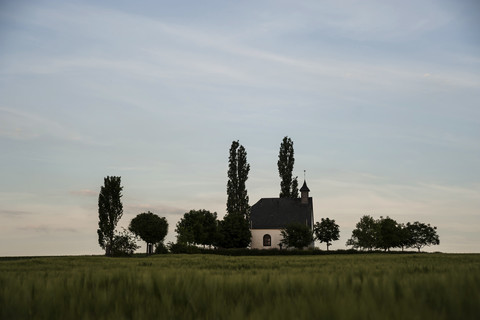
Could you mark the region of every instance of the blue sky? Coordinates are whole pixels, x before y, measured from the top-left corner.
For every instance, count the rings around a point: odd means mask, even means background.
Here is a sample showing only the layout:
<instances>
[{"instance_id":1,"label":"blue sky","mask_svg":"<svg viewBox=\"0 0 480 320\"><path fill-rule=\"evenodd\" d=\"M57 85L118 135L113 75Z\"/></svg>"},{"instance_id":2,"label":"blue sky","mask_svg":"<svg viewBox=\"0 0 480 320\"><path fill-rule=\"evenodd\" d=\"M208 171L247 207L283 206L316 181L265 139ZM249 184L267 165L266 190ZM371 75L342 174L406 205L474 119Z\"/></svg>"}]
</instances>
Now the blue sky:
<instances>
[{"instance_id":1,"label":"blue sky","mask_svg":"<svg viewBox=\"0 0 480 320\"><path fill-rule=\"evenodd\" d=\"M100 254L96 233L98 219L97 197L105 175L122 176L124 215L118 227L126 226L135 215L149 210L167 219L171 227L166 241L175 240L174 226L182 214L192 209L207 209L225 215L228 150L232 141L237 139L246 149L251 169L247 185L251 206L262 197L277 197L280 183L276 165L280 142L285 135L293 138L295 151L295 174L303 181L303 170L307 170L307 182L314 200L315 218L330 217L340 225L341 237L332 247L341 250L362 215L389 216L400 222L422 221L437 226L441 244L427 250L450 252L478 252L480 237L480 4L472 1L230 1L3 1L0 5L0 246L0 256L25 255Z\"/></svg>"}]
</instances>

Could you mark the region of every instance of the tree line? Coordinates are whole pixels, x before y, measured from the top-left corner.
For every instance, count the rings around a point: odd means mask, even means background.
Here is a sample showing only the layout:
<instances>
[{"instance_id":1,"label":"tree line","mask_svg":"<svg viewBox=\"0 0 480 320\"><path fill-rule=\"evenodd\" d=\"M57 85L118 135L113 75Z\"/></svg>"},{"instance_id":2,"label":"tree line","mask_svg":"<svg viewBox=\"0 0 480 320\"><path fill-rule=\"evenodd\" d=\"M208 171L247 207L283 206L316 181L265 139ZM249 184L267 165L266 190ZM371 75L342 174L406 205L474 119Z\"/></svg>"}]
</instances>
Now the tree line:
<instances>
[{"instance_id":1,"label":"tree line","mask_svg":"<svg viewBox=\"0 0 480 320\"><path fill-rule=\"evenodd\" d=\"M101 187L98 200L98 207L99 219L97 233L100 247L105 250L105 255L109 256L130 255L140 247L136 244L135 237L142 238L147 244L147 254L152 253L152 249L154 244L161 248L163 241L168 231L168 223L166 218L157 216L151 212L141 213L131 220L128 230L117 231L116 226L123 215L123 205L121 201L123 187L121 185L121 177L111 176L104 177L104 186Z\"/></svg>"},{"instance_id":2,"label":"tree line","mask_svg":"<svg viewBox=\"0 0 480 320\"><path fill-rule=\"evenodd\" d=\"M246 183L250 169L245 148L237 141L233 141L229 151L226 214L222 220L217 220L217 213L202 209L187 211L176 225L177 242L168 244L169 249L185 246L203 246L225 248L246 248L250 245L251 237L249 222L250 207ZM100 190L98 201L99 227L97 231L99 244L107 256L130 255L140 247L135 243L138 237L147 243L146 254L167 252L167 246L163 243L168 230L168 223L165 217L161 217L149 211L140 214L132 219L127 230L117 231L116 226L123 214L121 177L107 176ZM366 250L381 249L388 250L395 247L420 249L428 245L439 244L436 228L419 222L400 224L388 217L375 220L369 216L363 216L357 225L346 245L357 249ZM283 238L281 242L282 246L301 249L310 245L316 240L327 245L327 252L332 242L339 239L339 227L334 220L321 218L321 222L317 222L312 230L307 226L299 224L288 225L281 232ZM285 136L280 145L277 166L280 179L280 197L299 198L298 177L293 177L294 157L293 141Z\"/></svg>"},{"instance_id":3,"label":"tree line","mask_svg":"<svg viewBox=\"0 0 480 320\"><path fill-rule=\"evenodd\" d=\"M194 245L213 246L225 248L245 248L249 246L251 239L251 234L249 224L249 214L250 210L248 193L246 187L250 166L247 161L247 154L245 149L238 140L232 142L229 152L229 165L228 170L226 214L222 220L217 221L217 213L204 210L192 210L184 215L182 219L176 224L177 244L182 245ZM123 214L121 177L107 176L99 194L98 206L99 220L97 233L100 247L105 250L106 256L133 253L138 247L135 242L135 236L147 242L147 253L151 253L154 245L158 252L166 250L163 242L168 230L168 223L164 217L160 217L150 212L141 213L131 221L128 230L117 231L116 226ZM297 177L292 177L294 158L293 141L286 136L280 145L279 158L277 163L281 182L281 188L280 197L298 197L298 184Z\"/></svg>"},{"instance_id":4,"label":"tree line","mask_svg":"<svg viewBox=\"0 0 480 320\"><path fill-rule=\"evenodd\" d=\"M351 246L355 249L369 250L378 249L388 251L392 248L401 248L402 252L406 248L414 248L420 251L424 246L438 245L440 242L436 227L429 224L423 223L416 221L412 223L408 222L407 224L400 223L389 217L382 217L375 219L368 215L364 215L356 225L356 227L352 232L351 238L347 240L346 246Z\"/></svg>"},{"instance_id":5,"label":"tree line","mask_svg":"<svg viewBox=\"0 0 480 320\"><path fill-rule=\"evenodd\" d=\"M419 251L424 247L434 245L439 245L440 242L436 227L429 224L416 221L412 223L399 223L390 217L375 219L368 215L364 215L356 225L355 229L352 232L351 238L347 240L346 246L350 246L354 249L367 250L367 251L378 250L390 251L393 248L401 248L402 252L406 248L413 248ZM315 223L313 230L302 224L292 224L287 226L281 233L283 238L281 243L287 247L294 247L300 249L306 247L315 240L326 244L328 250L333 241L339 240L339 227L334 221L327 218L322 218L320 222Z\"/></svg>"}]
</instances>

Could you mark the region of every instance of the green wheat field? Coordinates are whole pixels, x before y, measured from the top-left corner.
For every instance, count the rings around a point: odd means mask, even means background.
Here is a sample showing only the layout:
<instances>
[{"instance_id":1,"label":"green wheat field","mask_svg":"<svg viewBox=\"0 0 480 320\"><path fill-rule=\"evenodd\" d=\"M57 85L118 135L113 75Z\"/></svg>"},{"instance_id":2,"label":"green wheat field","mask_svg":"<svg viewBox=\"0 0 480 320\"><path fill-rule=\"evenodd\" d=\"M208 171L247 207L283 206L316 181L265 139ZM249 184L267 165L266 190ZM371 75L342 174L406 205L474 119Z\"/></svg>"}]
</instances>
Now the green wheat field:
<instances>
[{"instance_id":1,"label":"green wheat field","mask_svg":"<svg viewBox=\"0 0 480 320\"><path fill-rule=\"evenodd\" d=\"M171 254L147 257L109 258L98 256L27 258L0 258L0 319L383 319L477 319L480 315L480 254L362 254L344 255L235 257L211 255L175 255Z\"/></svg>"}]
</instances>

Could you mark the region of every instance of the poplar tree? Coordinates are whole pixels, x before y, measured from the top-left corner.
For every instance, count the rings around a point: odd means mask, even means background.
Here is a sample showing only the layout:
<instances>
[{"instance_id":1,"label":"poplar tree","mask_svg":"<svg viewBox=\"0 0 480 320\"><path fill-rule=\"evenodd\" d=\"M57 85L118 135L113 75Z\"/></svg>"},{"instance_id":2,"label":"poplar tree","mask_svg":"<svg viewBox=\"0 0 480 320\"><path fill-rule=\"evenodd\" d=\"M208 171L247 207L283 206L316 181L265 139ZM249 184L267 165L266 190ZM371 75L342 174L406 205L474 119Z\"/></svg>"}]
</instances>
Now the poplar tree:
<instances>
[{"instance_id":1,"label":"poplar tree","mask_svg":"<svg viewBox=\"0 0 480 320\"><path fill-rule=\"evenodd\" d=\"M249 213L250 207L248 203L249 199L246 188L246 182L250 168L247 162L247 154L244 147L237 141L233 141L230 150L227 189L227 213L222 221L219 222L218 243L220 247L229 248L245 248L250 244L251 238L251 234L249 226Z\"/></svg>"},{"instance_id":2,"label":"poplar tree","mask_svg":"<svg viewBox=\"0 0 480 320\"><path fill-rule=\"evenodd\" d=\"M280 198L293 198L295 199L299 197L298 184L298 177L293 178L292 175L295 160L294 157L293 141L287 136L285 136L280 146L279 154L277 163L278 167L279 175L281 179L281 184L280 182L281 189L280 194Z\"/></svg>"},{"instance_id":3,"label":"poplar tree","mask_svg":"<svg viewBox=\"0 0 480 320\"><path fill-rule=\"evenodd\" d=\"M123 206L121 200L122 195L121 192L123 188L121 185L121 177L112 176L112 177L107 176L104 180L104 186L102 186L99 194L98 203L99 222L98 224L99 228L97 231L99 244L102 249L104 249L107 256L111 255L115 237L115 229L118 222L123 214Z\"/></svg>"},{"instance_id":4,"label":"poplar tree","mask_svg":"<svg viewBox=\"0 0 480 320\"><path fill-rule=\"evenodd\" d=\"M228 174L227 191L227 214L241 214L244 218L248 220L250 206L249 205L249 199L246 188L246 182L250 168L249 164L247 162L247 154L244 147L237 141L233 141L230 149Z\"/></svg>"}]
</instances>

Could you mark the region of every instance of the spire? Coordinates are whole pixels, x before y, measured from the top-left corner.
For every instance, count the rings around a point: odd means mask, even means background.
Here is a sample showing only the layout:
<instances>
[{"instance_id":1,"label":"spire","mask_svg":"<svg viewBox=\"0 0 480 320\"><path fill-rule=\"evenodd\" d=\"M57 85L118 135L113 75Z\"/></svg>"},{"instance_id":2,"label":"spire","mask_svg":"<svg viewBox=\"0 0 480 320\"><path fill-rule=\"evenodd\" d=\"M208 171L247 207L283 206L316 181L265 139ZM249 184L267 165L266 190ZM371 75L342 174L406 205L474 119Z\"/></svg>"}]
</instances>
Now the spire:
<instances>
[{"instance_id":1,"label":"spire","mask_svg":"<svg viewBox=\"0 0 480 320\"><path fill-rule=\"evenodd\" d=\"M299 190L302 192L308 192L310 191L308 187L307 188L306 179L306 170L304 170L304 182L302 188Z\"/></svg>"},{"instance_id":2,"label":"spire","mask_svg":"<svg viewBox=\"0 0 480 320\"><path fill-rule=\"evenodd\" d=\"M300 190L302 192L307 192L307 194L310 190L307 186L306 181L304 181L303 185Z\"/></svg>"},{"instance_id":3,"label":"spire","mask_svg":"<svg viewBox=\"0 0 480 320\"><path fill-rule=\"evenodd\" d=\"M305 169L304 172L304 181L303 185L300 190L301 194L301 203L304 204L308 204L309 194L310 189L307 186L305 176Z\"/></svg>"}]
</instances>

